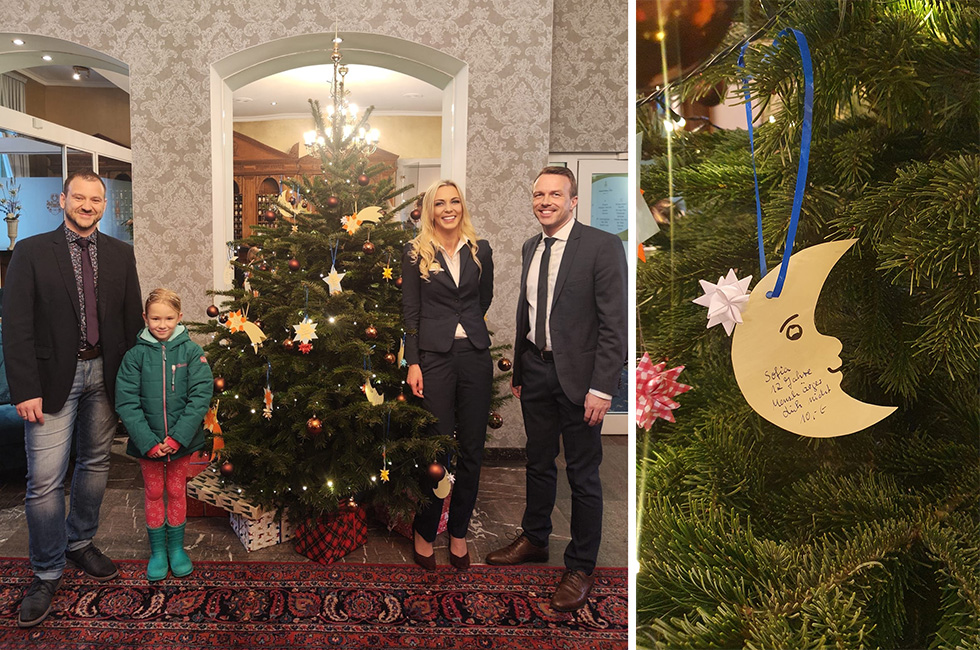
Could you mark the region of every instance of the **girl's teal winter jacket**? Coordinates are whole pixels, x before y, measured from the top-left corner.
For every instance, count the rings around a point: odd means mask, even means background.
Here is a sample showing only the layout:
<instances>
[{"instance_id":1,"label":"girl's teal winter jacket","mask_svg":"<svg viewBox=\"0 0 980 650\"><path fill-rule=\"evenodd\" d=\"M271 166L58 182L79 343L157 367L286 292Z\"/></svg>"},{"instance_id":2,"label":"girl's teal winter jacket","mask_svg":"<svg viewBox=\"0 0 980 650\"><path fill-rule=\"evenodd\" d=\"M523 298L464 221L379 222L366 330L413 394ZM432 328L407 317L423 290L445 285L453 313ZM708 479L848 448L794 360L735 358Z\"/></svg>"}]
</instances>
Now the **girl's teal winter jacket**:
<instances>
[{"instance_id":1,"label":"girl's teal winter jacket","mask_svg":"<svg viewBox=\"0 0 980 650\"><path fill-rule=\"evenodd\" d=\"M128 351L124 357L116 378L116 409L130 436L126 453L139 458L147 458L146 454L168 436L180 443L180 449L169 457L177 458L201 449L204 445L203 419L209 407L213 389L213 375L201 347L191 341L183 325L179 325L170 339L164 342L159 341L145 328L141 331L136 345Z\"/></svg>"}]
</instances>

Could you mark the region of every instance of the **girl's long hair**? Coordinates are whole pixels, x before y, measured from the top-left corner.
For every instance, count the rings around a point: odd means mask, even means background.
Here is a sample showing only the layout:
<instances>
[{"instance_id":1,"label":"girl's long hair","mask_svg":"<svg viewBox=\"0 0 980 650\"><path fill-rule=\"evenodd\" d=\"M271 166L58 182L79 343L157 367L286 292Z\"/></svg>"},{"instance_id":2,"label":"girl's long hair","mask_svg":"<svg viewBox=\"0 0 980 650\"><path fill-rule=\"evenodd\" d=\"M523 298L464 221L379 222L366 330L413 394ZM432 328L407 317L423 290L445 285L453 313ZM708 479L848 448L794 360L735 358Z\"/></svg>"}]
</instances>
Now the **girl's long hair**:
<instances>
[{"instance_id":1,"label":"girl's long hair","mask_svg":"<svg viewBox=\"0 0 980 650\"><path fill-rule=\"evenodd\" d=\"M477 242L477 237L465 199L459 186L452 180L445 179L434 182L425 192L422 205L420 222L421 228L417 236L409 242L411 247L410 255L413 263L418 264L420 274L423 280L429 281L430 272L437 272L443 270L436 263L435 257L439 246L435 238L434 215L434 203L437 190L447 186L455 188L459 194L461 207L460 235L465 240L475 263L482 275L482 265L477 256L478 247Z\"/></svg>"}]
</instances>

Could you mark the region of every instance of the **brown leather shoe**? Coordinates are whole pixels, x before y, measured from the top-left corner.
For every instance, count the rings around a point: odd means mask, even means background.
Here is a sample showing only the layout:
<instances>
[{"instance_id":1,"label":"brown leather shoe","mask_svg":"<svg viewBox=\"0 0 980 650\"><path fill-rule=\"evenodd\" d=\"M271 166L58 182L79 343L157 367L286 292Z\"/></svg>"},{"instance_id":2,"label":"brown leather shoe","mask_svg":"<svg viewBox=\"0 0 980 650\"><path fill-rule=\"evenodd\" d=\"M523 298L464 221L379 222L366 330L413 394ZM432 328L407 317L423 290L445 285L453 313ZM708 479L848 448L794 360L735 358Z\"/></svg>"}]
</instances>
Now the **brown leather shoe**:
<instances>
[{"instance_id":1,"label":"brown leather shoe","mask_svg":"<svg viewBox=\"0 0 980 650\"><path fill-rule=\"evenodd\" d=\"M469 569L471 565L470 555L468 551L462 556L455 556L450 549L449 556L450 564L456 569L460 571L465 571Z\"/></svg>"},{"instance_id":2,"label":"brown leather shoe","mask_svg":"<svg viewBox=\"0 0 980 650\"><path fill-rule=\"evenodd\" d=\"M491 552L486 556L486 563L492 565L515 565L527 562L548 562L549 552L548 546L541 547L534 545L526 536L522 535L509 545Z\"/></svg>"},{"instance_id":3,"label":"brown leather shoe","mask_svg":"<svg viewBox=\"0 0 980 650\"><path fill-rule=\"evenodd\" d=\"M577 610L585 605L594 582L594 577L578 570L566 570L563 575L556 591L550 601L550 606L553 610L561 612L569 612Z\"/></svg>"},{"instance_id":4,"label":"brown leather shoe","mask_svg":"<svg viewBox=\"0 0 980 650\"><path fill-rule=\"evenodd\" d=\"M427 571L436 571L436 566L435 555L424 556L413 550L413 559L416 564Z\"/></svg>"}]
</instances>

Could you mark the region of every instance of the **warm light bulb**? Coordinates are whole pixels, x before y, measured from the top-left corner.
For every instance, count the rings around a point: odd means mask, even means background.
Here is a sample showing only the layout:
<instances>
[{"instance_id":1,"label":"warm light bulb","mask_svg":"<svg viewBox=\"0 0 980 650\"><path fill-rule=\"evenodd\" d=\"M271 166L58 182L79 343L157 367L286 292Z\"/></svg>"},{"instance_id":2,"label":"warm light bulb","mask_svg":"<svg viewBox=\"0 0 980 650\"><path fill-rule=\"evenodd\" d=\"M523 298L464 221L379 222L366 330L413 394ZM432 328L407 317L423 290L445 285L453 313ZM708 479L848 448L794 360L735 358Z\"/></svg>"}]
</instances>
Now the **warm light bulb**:
<instances>
[{"instance_id":1,"label":"warm light bulb","mask_svg":"<svg viewBox=\"0 0 980 650\"><path fill-rule=\"evenodd\" d=\"M303 134L304 141L307 146L312 146L316 142L317 136L316 131L310 130Z\"/></svg>"}]
</instances>

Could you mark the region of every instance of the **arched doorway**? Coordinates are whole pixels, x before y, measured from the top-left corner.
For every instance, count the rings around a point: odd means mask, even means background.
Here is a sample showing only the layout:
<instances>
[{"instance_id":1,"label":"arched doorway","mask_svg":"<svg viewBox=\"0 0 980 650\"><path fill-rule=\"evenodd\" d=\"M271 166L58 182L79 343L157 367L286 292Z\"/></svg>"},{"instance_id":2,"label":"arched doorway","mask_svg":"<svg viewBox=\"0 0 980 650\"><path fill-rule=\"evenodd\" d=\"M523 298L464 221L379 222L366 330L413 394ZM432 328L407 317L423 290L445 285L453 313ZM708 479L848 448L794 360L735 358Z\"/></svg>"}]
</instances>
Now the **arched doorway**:
<instances>
[{"instance_id":1,"label":"arched doorway","mask_svg":"<svg viewBox=\"0 0 980 650\"><path fill-rule=\"evenodd\" d=\"M215 288L226 286L224 271L227 255L225 243L233 238L233 123L232 92L258 79L290 69L329 61L335 34L319 33L279 39L238 52L213 64L211 70L213 217L213 275ZM465 62L432 48L394 37L358 32L337 33L343 40L344 62L387 68L422 80L443 90L441 175L465 184L468 68Z\"/></svg>"}]
</instances>

